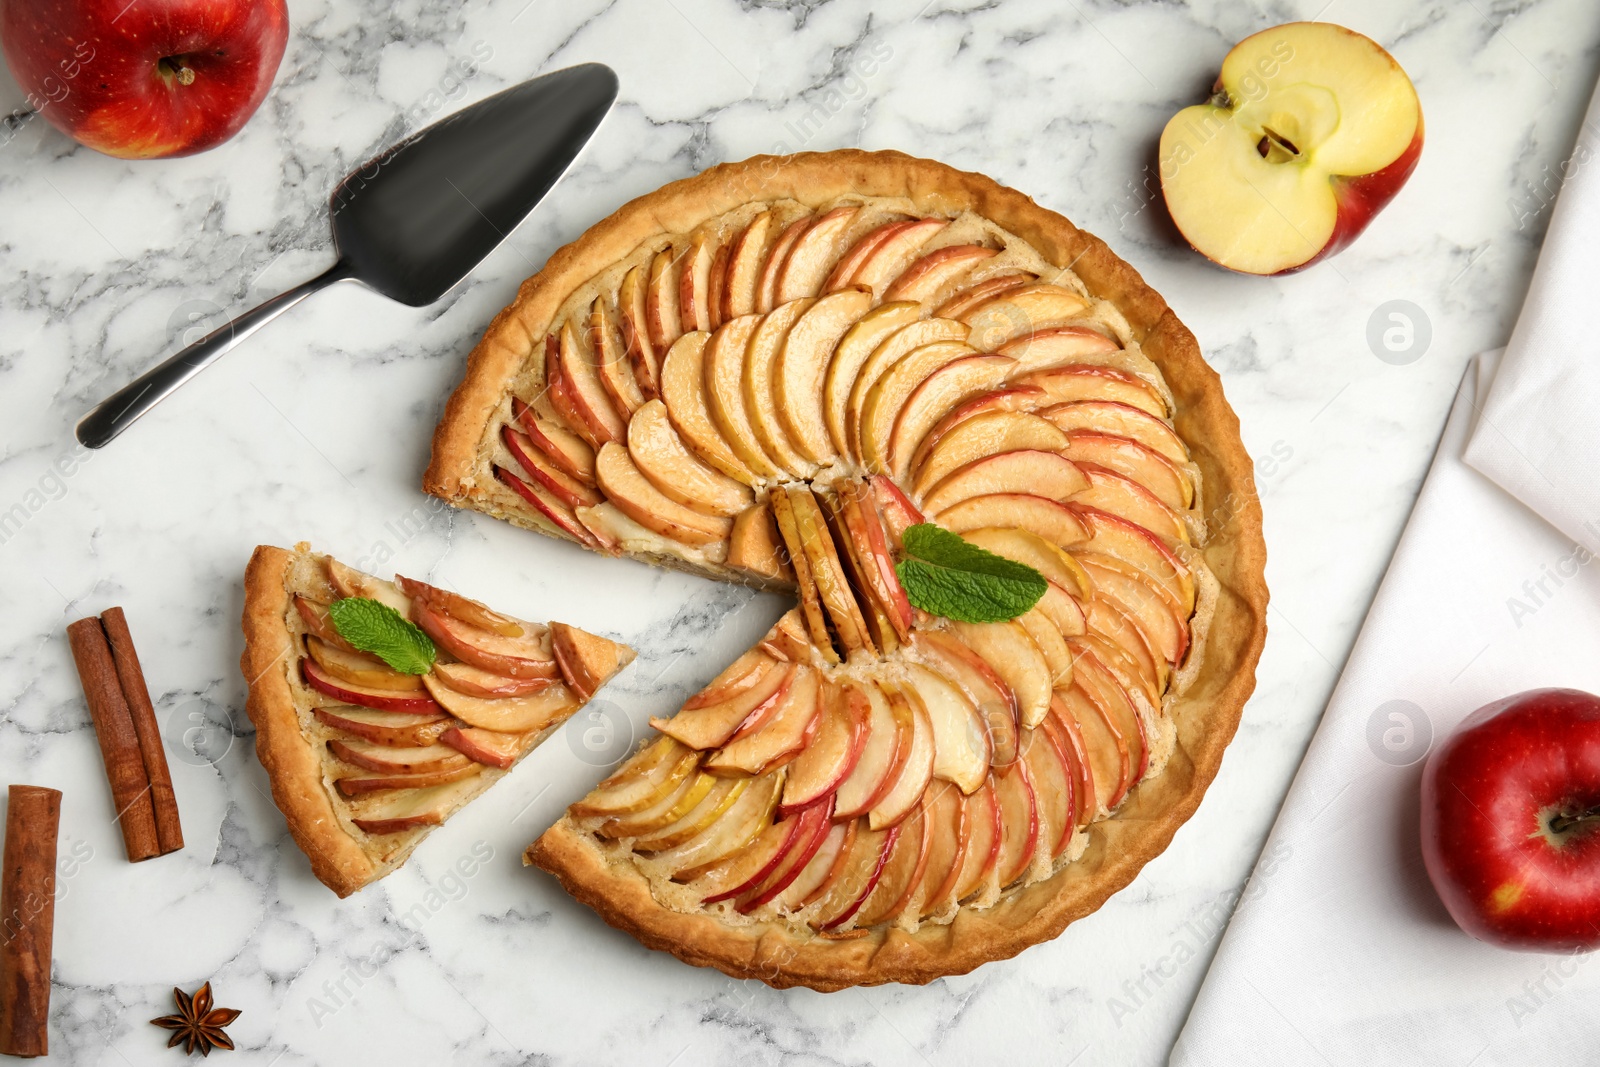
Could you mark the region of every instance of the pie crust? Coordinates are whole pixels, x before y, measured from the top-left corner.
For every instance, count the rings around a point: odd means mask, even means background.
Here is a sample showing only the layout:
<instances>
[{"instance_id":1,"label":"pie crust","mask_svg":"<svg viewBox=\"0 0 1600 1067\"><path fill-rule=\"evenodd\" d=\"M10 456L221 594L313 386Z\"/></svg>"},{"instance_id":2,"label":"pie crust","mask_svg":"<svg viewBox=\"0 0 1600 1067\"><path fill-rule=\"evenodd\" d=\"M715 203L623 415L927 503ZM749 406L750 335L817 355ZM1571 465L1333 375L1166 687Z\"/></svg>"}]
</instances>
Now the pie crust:
<instances>
[{"instance_id":1,"label":"pie crust","mask_svg":"<svg viewBox=\"0 0 1600 1067\"><path fill-rule=\"evenodd\" d=\"M1109 301L1124 319L1128 336L1158 368L1173 399L1172 422L1204 486L1194 510L1203 527L1194 549L1208 580L1192 624L1197 648L1161 702L1171 729L1171 751L1160 774L1140 781L1112 816L1089 823L1084 851L1043 880L1011 889L982 910L961 907L949 923L924 922L913 932L889 924L832 937L780 921L726 922L711 912L674 910L659 904L644 873L565 817L528 849L528 860L554 873L574 896L593 907L607 922L681 959L780 987L802 985L823 991L884 982L921 983L1014 955L1098 908L1162 850L1200 802L1237 727L1265 637L1265 550L1251 462L1240 440L1238 421L1192 335L1157 294L1100 240L992 179L897 153L848 151L757 158L718 167L636 199L556 253L495 319L471 355L466 374L437 430L424 488L448 501L560 537L493 477L497 434L513 388L543 385L540 350L570 299L582 301L596 279L645 247L753 202L794 201L815 212L848 197L895 197L920 214L953 217L970 211L1027 243L1055 268L1069 268L1093 299ZM629 554L727 580L786 587L709 558L633 551Z\"/></svg>"},{"instance_id":2,"label":"pie crust","mask_svg":"<svg viewBox=\"0 0 1600 1067\"><path fill-rule=\"evenodd\" d=\"M256 730L256 751L293 838L307 857L317 878L343 898L398 868L430 832L508 773L510 769L473 763L473 778L448 789L448 803L439 810L437 821L392 832L369 832L358 824L362 798L395 795L418 790L384 790L348 798L337 787L336 775L356 773L328 751L330 740L358 740L319 721L317 709L340 704L309 686L302 672L308 629L295 604L297 596L325 603L340 596L328 578L329 557L314 553L303 542L292 551L264 545L254 551L245 574L244 647L240 665L249 687L247 712ZM516 760L520 760L585 703L576 697L555 710L543 724L518 735ZM617 670L633 658L631 649L586 635L600 649L611 648ZM404 597L391 583L363 575L359 576L396 597ZM419 717L396 714L394 720L414 720Z\"/></svg>"}]
</instances>

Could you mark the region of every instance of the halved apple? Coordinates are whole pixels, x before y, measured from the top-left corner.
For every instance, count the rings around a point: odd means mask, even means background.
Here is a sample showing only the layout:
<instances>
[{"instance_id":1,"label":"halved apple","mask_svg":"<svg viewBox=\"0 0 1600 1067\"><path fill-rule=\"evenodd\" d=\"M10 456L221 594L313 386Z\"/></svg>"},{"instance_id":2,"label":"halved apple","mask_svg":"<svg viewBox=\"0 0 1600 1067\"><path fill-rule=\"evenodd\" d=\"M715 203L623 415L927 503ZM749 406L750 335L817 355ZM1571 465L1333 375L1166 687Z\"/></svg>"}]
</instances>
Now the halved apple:
<instances>
[{"instance_id":1,"label":"halved apple","mask_svg":"<svg viewBox=\"0 0 1600 1067\"><path fill-rule=\"evenodd\" d=\"M1028 760L1019 759L1008 773L994 776L995 799L999 808L1002 830L995 870L999 886L1005 887L1019 881L1028 871L1039 843L1040 829L1038 804Z\"/></svg>"},{"instance_id":2,"label":"halved apple","mask_svg":"<svg viewBox=\"0 0 1600 1067\"><path fill-rule=\"evenodd\" d=\"M600 540L578 518L574 510L556 497L541 485L527 482L506 468L496 465L494 469L495 477L513 491L535 510L537 517L555 532L588 547L600 548Z\"/></svg>"},{"instance_id":3,"label":"halved apple","mask_svg":"<svg viewBox=\"0 0 1600 1067\"><path fill-rule=\"evenodd\" d=\"M633 755L613 774L599 784L585 797L571 806L569 810L574 817L583 818L602 816L608 817L644 810L668 795L698 766L698 753L669 736L661 736Z\"/></svg>"},{"instance_id":4,"label":"halved apple","mask_svg":"<svg viewBox=\"0 0 1600 1067\"><path fill-rule=\"evenodd\" d=\"M433 714L443 710L426 691L417 690L373 689L335 678L323 670L313 659L301 660L302 675L311 688L342 702L380 710L416 714Z\"/></svg>"},{"instance_id":5,"label":"halved apple","mask_svg":"<svg viewBox=\"0 0 1600 1067\"><path fill-rule=\"evenodd\" d=\"M932 520L956 533L994 527L1022 529L1033 533L1061 548L1069 548L1088 539L1089 531L1079 516L1067 506L1047 498L1021 493L1002 493L972 497L932 516Z\"/></svg>"},{"instance_id":6,"label":"halved apple","mask_svg":"<svg viewBox=\"0 0 1600 1067\"><path fill-rule=\"evenodd\" d=\"M838 245L860 209L854 206L847 205L832 209L818 218L799 235L785 256L777 278L774 301L777 306L799 298L819 296L825 281L840 253Z\"/></svg>"},{"instance_id":7,"label":"halved apple","mask_svg":"<svg viewBox=\"0 0 1600 1067\"><path fill-rule=\"evenodd\" d=\"M593 355L600 383L611 401L614 408L625 423L646 400L634 377L625 347L605 297L601 294L592 301L588 322L589 348Z\"/></svg>"},{"instance_id":8,"label":"halved apple","mask_svg":"<svg viewBox=\"0 0 1600 1067\"><path fill-rule=\"evenodd\" d=\"M935 317L957 319L968 314L976 307L1035 282L1038 277L1031 272L1005 271L961 286L942 304L933 313Z\"/></svg>"},{"instance_id":9,"label":"halved apple","mask_svg":"<svg viewBox=\"0 0 1600 1067\"><path fill-rule=\"evenodd\" d=\"M801 454L779 417L774 392L774 380L781 353L791 330L815 303L807 298L781 305L764 316L751 335L742 367L742 388L743 406L761 453L781 471L797 478L810 478L816 467Z\"/></svg>"},{"instance_id":10,"label":"halved apple","mask_svg":"<svg viewBox=\"0 0 1600 1067\"><path fill-rule=\"evenodd\" d=\"M834 450L841 455L852 454L852 438L847 428L849 399L856 380L863 366L883 341L903 327L918 320L921 308L915 303L902 301L882 304L866 313L846 331L835 347L826 372L822 393L824 418Z\"/></svg>"},{"instance_id":11,"label":"halved apple","mask_svg":"<svg viewBox=\"0 0 1600 1067\"><path fill-rule=\"evenodd\" d=\"M796 810L836 791L854 769L866 742L870 707L865 696L854 685L837 686L830 682L824 685L821 716L808 744L789 766L782 798L782 808L787 811Z\"/></svg>"},{"instance_id":12,"label":"halved apple","mask_svg":"<svg viewBox=\"0 0 1600 1067\"><path fill-rule=\"evenodd\" d=\"M1168 424L1135 406L1113 401L1077 401L1041 409L1040 414L1068 433L1081 430L1109 434L1133 440L1177 464L1186 464L1189 459L1187 448Z\"/></svg>"},{"instance_id":13,"label":"halved apple","mask_svg":"<svg viewBox=\"0 0 1600 1067\"><path fill-rule=\"evenodd\" d=\"M525 473L569 508L589 507L600 503L604 498L593 486L577 480L563 471L525 436L507 425L502 430L502 438L507 449Z\"/></svg>"},{"instance_id":14,"label":"halved apple","mask_svg":"<svg viewBox=\"0 0 1600 1067\"><path fill-rule=\"evenodd\" d=\"M659 398L659 367L661 355L650 340L646 302L646 268L636 265L625 274L618 291L619 323L625 354L629 362L635 382L644 400Z\"/></svg>"},{"instance_id":15,"label":"halved apple","mask_svg":"<svg viewBox=\"0 0 1600 1067\"><path fill-rule=\"evenodd\" d=\"M1358 33L1329 23L1295 22L1259 32L1243 40L1227 54L1209 102L1181 110L1165 127L1159 149L1162 191L1174 221L1190 244L1212 261L1238 272L1266 275L1297 271L1347 246L1401 188L1417 164L1424 139L1422 111L1413 85L1399 65L1380 45Z\"/></svg>"},{"instance_id":16,"label":"halved apple","mask_svg":"<svg viewBox=\"0 0 1600 1067\"><path fill-rule=\"evenodd\" d=\"M685 506L665 495L641 473L623 446L612 441L601 448L597 456L597 478L608 499L625 514L639 524L661 535L688 545L697 546L725 541L731 531L731 520L720 516L707 514Z\"/></svg>"},{"instance_id":17,"label":"halved apple","mask_svg":"<svg viewBox=\"0 0 1600 1067\"><path fill-rule=\"evenodd\" d=\"M1119 342L1100 329L1090 325L1059 325L1038 330L1007 342L996 350L1016 360L1019 374L1074 364L1085 365L1105 365L1113 355L1122 351ZM1149 362L1141 356L1139 360Z\"/></svg>"},{"instance_id":18,"label":"halved apple","mask_svg":"<svg viewBox=\"0 0 1600 1067\"><path fill-rule=\"evenodd\" d=\"M380 772L367 775L344 776L335 780L335 785L343 795L349 797L378 791L424 789L461 781L478 775L483 769L482 765L460 756L462 763L449 769L415 773Z\"/></svg>"},{"instance_id":19,"label":"halved apple","mask_svg":"<svg viewBox=\"0 0 1600 1067\"><path fill-rule=\"evenodd\" d=\"M776 479L782 472L758 439L744 396L743 381L752 337L761 332L757 358L774 358L770 349L781 342L781 333L787 329L786 320L799 311L792 308L764 316L743 316L727 322L712 335L704 351L705 396L712 419L735 454L748 469L764 480ZM760 330L769 321L773 324Z\"/></svg>"},{"instance_id":20,"label":"halved apple","mask_svg":"<svg viewBox=\"0 0 1600 1067\"><path fill-rule=\"evenodd\" d=\"M1015 622L971 623L951 621L952 632L988 664L1016 697L1020 725L1026 728L1035 727L1048 711L1052 687L1050 666L1025 629Z\"/></svg>"},{"instance_id":21,"label":"halved apple","mask_svg":"<svg viewBox=\"0 0 1600 1067\"><path fill-rule=\"evenodd\" d=\"M662 396L671 420L683 439L702 460L723 473L747 485L759 485L759 479L738 456L713 421L709 411L704 378L704 354L710 335L697 332L682 336L668 351L662 367Z\"/></svg>"},{"instance_id":22,"label":"halved apple","mask_svg":"<svg viewBox=\"0 0 1600 1067\"><path fill-rule=\"evenodd\" d=\"M553 679L559 676L559 668L550 651L548 633L543 629L514 638L469 625L457 619L434 610L428 603L418 600L411 603L411 617L440 647L465 663L491 673L521 679Z\"/></svg>"},{"instance_id":23,"label":"halved apple","mask_svg":"<svg viewBox=\"0 0 1600 1067\"><path fill-rule=\"evenodd\" d=\"M374 743L399 747L421 747L433 744L455 721L441 712L407 715L390 711L349 705L313 708L313 715L322 724Z\"/></svg>"},{"instance_id":24,"label":"halved apple","mask_svg":"<svg viewBox=\"0 0 1600 1067\"><path fill-rule=\"evenodd\" d=\"M788 559L787 549L782 545L769 505L760 503L753 505L735 517L729 537L726 562L728 566L749 571L768 579L795 581L795 575Z\"/></svg>"},{"instance_id":25,"label":"halved apple","mask_svg":"<svg viewBox=\"0 0 1600 1067\"><path fill-rule=\"evenodd\" d=\"M856 927L863 928L893 920L913 904L912 897L919 884L928 857L927 846L930 829L920 803L897 824L899 833L892 849L886 858L879 878L871 893L864 900L852 920Z\"/></svg>"},{"instance_id":26,"label":"halved apple","mask_svg":"<svg viewBox=\"0 0 1600 1067\"><path fill-rule=\"evenodd\" d=\"M772 394L777 416L792 443L806 460L823 467L838 456L825 421L824 377L841 337L872 308L871 291L852 288L820 297L793 323L783 342L772 377Z\"/></svg>"},{"instance_id":27,"label":"halved apple","mask_svg":"<svg viewBox=\"0 0 1600 1067\"><path fill-rule=\"evenodd\" d=\"M1188 528L1180 516L1140 483L1106 468L1091 464L1081 468L1091 484L1073 497L1073 502L1106 512L1142 527L1159 537L1170 546L1189 543Z\"/></svg>"},{"instance_id":28,"label":"halved apple","mask_svg":"<svg viewBox=\"0 0 1600 1067\"><path fill-rule=\"evenodd\" d=\"M417 675L402 673L390 667L378 657L338 647L309 634L306 638L307 651L313 661L332 679L369 690L379 690L401 696L423 696L424 692Z\"/></svg>"},{"instance_id":29,"label":"halved apple","mask_svg":"<svg viewBox=\"0 0 1600 1067\"><path fill-rule=\"evenodd\" d=\"M427 788L416 788L384 793L369 793L352 801L352 823L368 834L378 835L402 832L441 824L448 815L459 807L482 784L475 773L458 781Z\"/></svg>"},{"instance_id":30,"label":"halved apple","mask_svg":"<svg viewBox=\"0 0 1600 1067\"><path fill-rule=\"evenodd\" d=\"M775 309L781 302L778 297L780 274L790 252L800 238L815 221L815 216L803 214L785 224L767 251L758 283L756 313L765 314Z\"/></svg>"},{"instance_id":31,"label":"halved apple","mask_svg":"<svg viewBox=\"0 0 1600 1067\"><path fill-rule=\"evenodd\" d=\"M693 749L715 749L726 743L743 724L754 719L765 719L771 710L784 701L794 680L796 664L780 663L763 656L766 662L752 682L712 702L687 705L669 719L651 718L651 726Z\"/></svg>"},{"instance_id":32,"label":"halved apple","mask_svg":"<svg viewBox=\"0 0 1600 1067\"><path fill-rule=\"evenodd\" d=\"M508 638L519 638L528 633L531 625L489 608L485 604L447 589L397 574L394 581L406 595L423 600L435 611L449 616L470 626L491 631Z\"/></svg>"},{"instance_id":33,"label":"halved apple","mask_svg":"<svg viewBox=\"0 0 1600 1067\"><path fill-rule=\"evenodd\" d=\"M660 250L651 261L645 295L647 328L651 343L657 353L666 353L683 334L679 302L679 280L678 253L670 246Z\"/></svg>"},{"instance_id":34,"label":"halved apple","mask_svg":"<svg viewBox=\"0 0 1600 1067\"><path fill-rule=\"evenodd\" d=\"M751 505L753 495L747 486L704 463L687 447L672 425L664 402L654 400L642 405L629 424L627 450L634 463L656 488L675 502L720 516L734 516Z\"/></svg>"},{"instance_id":35,"label":"halved apple","mask_svg":"<svg viewBox=\"0 0 1600 1067\"><path fill-rule=\"evenodd\" d=\"M767 245L774 223L773 213L769 210L760 212L744 228L731 245L723 289L722 318L724 322L743 316L757 313L761 270L766 260Z\"/></svg>"},{"instance_id":36,"label":"halved apple","mask_svg":"<svg viewBox=\"0 0 1600 1067\"><path fill-rule=\"evenodd\" d=\"M922 507L928 514L936 514L962 501L979 496L998 493L1027 493L1057 501L1064 501L1091 488L1090 478L1076 464L1055 452L1036 450L1021 450L1000 453L977 460L953 472L934 486L922 501Z\"/></svg>"},{"instance_id":37,"label":"halved apple","mask_svg":"<svg viewBox=\"0 0 1600 1067\"><path fill-rule=\"evenodd\" d=\"M965 342L968 331L964 324L948 319L935 318L910 321L882 339L865 359L861 361L849 386L848 398L841 419L848 446L847 454L858 460L862 458L860 425L868 398L879 379L908 354L922 347L943 342ZM858 354L852 353L851 363Z\"/></svg>"},{"instance_id":38,"label":"halved apple","mask_svg":"<svg viewBox=\"0 0 1600 1067\"><path fill-rule=\"evenodd\" d=\"M702 232L692 236L688 247L679 263L678 288L678 303L680 327L683 333L711 330L710 274L715 254L715 240L712 235Z\"/></svg>"},{"instance_id":39,"label":"halved apple","mask_svg":"<svg viewBox=\"0 0 1600 1067\"><path fill-rule=\"evenodd\" d=\"M908 681L919 696L931 727L934 753L932 770L933 776L955 784L963 793L970 794L980 786L988 772L992 753L992 743L986 723L973 701L945 676L921 664L909 662L906 666Z\"/></svg>"},{"instance_id":40,"label":"halved apple","mask_svg":"<svg viewBox=\"0 0 1600 1067\"><path fill-rule=\"evenodd\" d=\"M440 743L456 750L476 762L501 769L510 769L532 746L538 736L536 731L519 733L498 731L469 726L454 726L440 737Z\"/></svg>"},{"instance_id":41,"label":"halved apple","mask_svg":"<svg viewBox=\"0 0 1600 1067\"><path fill-rule=\"evenodd\" d=\"M1002 384L1015 365L1009 357L992 354L974 354L955 360L937 369L913 389L897 415L885 454L885 462L889 473L899 480L908 479L913 458L925 437L951 411L975 396L986 395Z\"/></svg>"},{"instance_id":42,"label":"halved apple","mask_svg":"<svg viewBox=\"0 0 1600 1067\"><path fill-rule=\"evenodd\" d=\"M594 449L576 434L543 417L535 409L513 395L512 400L513 417L540 451L565 474L585 484L593 485L594 477Z\"/></svg>"},{"instance_id":43,"label":"halved apple","mask_svg":"<svg viewBox=\"0 0 1600 1067\"><path fill-rule=\"evenodd\" d=\"M1062 454L1080 464L1091 464L1109 469L1139 483L1147 488L1169 508L1180 511L1192 507L1194 496L1193 480L1184 467L1132 439L1094 431L1077 430L1069 433Z\"/></svg>"},{"instance_id":44,"label":"halved apple","mask_svg":"<svg viewBox=\"0 0 1600 1067\"><path fill-rule=\"evenodd\" d=\"M1087 312L1090 306L1088 299L1067 288L1049 283L1033 283L1006 291L955 316L970 326L969 340L974 347L984 351L994 351L1015 338L1028 336L1046 327L1067 323Z\"/></svg>"},{"instance_id":45,"label":"halved apple","mask_svg":"<svg viewBox=\"0 0 1600 1067\"><path fill-rule=\"evenodd\" d=\"M940 341L915 348L886 368L864 397L857 429L860 461L874 473L893 474L888 454L895 423L911 395L931 377L960 360L969 373L974 366L981 366L993 376L994 366L966 362L966 357L978 356L975 350L962 341Z\"/></svg>"},{"instance_id":46,"label":"halved apple","mask_svg":"<svg viewBox=\"0 0 1600 1067\"><path fill-rule=\"evenodd\" d=\"M806 747L807 740L823 708L821 697L821 676L814 669L799 667L785 693L763 713L751 717L703 764L709 772L724 774L739 773L760 774L786 763Z\"/></svg>"},{"instance_id":47,"label":"halved apple","mask_svg":"<svg viewBox=\"0 0 1600 1067\"><path fill-rule=\"evenodd\" d=\"M1016 379L1017 384L1034 385L1044 390L1049 405L1088 401L1102 401L1120 403L1133 407L1159 419L1166 416L1166 403L1147 382L1132 374L1109 366L1094 364L1069 364L1022 375Z\"/></svg>"},{"instance_id":48,"label":"halved apple","mask_svg":"<svg viewBox=\"0 0 1600 1067\"><path fill-rule=\"evenodd\" d=\"M914 475L913 494L921 498L948 475L981 458L999 453L1025 450L1060 451L1067 443L1067 436L1050 422L1036 415L1019 411L989 411L962 421L944 434L931 448Z\"/></svg>"},{"instance_id":49,"label":"halved apple","mask_svg":"<svg viewBox=\"0 0 1600 1067\"><path fill-rule=\"evenodd\" d=\"M1007 767L1017 759L1019 716L1018 697L988 662L951 633L940 630L924 630L917 633L912 645L932 668L955 683L977 708L987 727L991 742L990 764L994 767Z\"/></svg>"},{"instance_id":50,"label":"halved apple","mask_svg":"<svg viewBox=\"0 0 1600 1067\"><path fill-rule=\"evenodd\" d=\"M914 301L920 303L933 300L944 290L973 270L979 264L997 254L996 250L977 245L967 244L945 246L923 256L906 267L883 294L884 301Z\"/></svg>"},{"instance_id":51,"label":"halved apple","mask_svg":"<svg viewBox=\"0 0 1600 1067\"><path fill-rule=\"evenodd\" d=\"M517 697L483 698L457 692L433 675L424 675L423 681L434 700L448 712L470 725L501 732L521 732L538 730L568 715L582 703L567 686L557 683L532 694Z\"/></svg>"},{"instance_id":52,"label":"halved apple","mask_svg":"<svg viewBox=\"0 0 1600 1067\"><path fill-rule=\"evenodd\" d=\"M361 740L332 739L327 743L330 751L336 758L353 766L372 771L393 774L420 774L457 770L473 762L448 745L434 744L418 747L394 747Z\"/></svg>"}]
</instances>

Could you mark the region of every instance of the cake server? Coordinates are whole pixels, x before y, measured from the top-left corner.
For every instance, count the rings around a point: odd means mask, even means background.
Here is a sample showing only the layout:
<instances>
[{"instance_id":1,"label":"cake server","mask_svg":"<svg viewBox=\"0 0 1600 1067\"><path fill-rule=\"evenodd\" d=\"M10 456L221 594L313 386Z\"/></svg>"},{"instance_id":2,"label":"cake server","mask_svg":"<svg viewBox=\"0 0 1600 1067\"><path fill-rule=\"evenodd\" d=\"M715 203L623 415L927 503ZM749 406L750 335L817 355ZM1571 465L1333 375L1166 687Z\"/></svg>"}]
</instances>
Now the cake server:
<instances>
[{"instance_id":1,"label":"cake server","mask_svg":"<svg viewBox=\"0 0 1600 1067\"><path fill-rule=\"evenodd\" d=\"M338 259L328 271L231 320L115 392L80 420L75 435L84 446L101 448L195 374L276 317L316 291L340 281L356 281L396 301L415 307L433 303L459 282L511 232L556 183L608 113L618 91L618 78L607 65L588 63L562 69L514 86L453 114L403 140L344 177L330 198L331 227Z\"/></svg>"}]
</instances>

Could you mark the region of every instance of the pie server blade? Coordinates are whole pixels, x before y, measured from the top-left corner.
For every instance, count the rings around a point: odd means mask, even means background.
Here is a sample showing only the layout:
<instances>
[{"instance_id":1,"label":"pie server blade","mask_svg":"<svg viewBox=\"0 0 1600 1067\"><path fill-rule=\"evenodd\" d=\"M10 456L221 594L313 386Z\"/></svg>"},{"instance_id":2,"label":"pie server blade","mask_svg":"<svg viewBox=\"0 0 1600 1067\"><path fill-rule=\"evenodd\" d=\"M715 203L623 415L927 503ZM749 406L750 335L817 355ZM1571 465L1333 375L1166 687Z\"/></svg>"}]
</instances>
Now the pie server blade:
<instances>
[{"instance_id":1,"label":"pie server blade","mask_svg":"<svg viewBox=\"0 0 1600 1067\"><path fill-rule=\"evenodd\" d=\"M330 220L338 260L328 271L240 315L129 383L85 415L76 426L76 438L86 447L101 448L210 363L307 296L335 282L353 280L410 307L431 304L459 282L511 232L556 183L598 127L616 98L619 79L609 67L591 62L555 71L512 87L449 116L398 143L346 176L330 197Z\"/></svg>"}]
</instances>

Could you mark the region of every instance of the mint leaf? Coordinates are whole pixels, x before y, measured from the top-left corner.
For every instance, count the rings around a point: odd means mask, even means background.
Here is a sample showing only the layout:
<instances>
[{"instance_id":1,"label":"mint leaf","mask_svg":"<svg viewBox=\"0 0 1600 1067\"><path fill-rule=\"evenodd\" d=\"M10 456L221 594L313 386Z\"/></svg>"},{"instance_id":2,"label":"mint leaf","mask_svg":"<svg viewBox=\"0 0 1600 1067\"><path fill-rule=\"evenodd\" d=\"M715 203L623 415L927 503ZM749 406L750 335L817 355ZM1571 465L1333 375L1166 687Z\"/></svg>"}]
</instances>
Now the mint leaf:
<instances>
[{"instance_id":1,"label":"mint leaf","mask_svg":"<svg viewBox=\"0 0 1600 1067\"><path fill-rule=\"evenodd\" d=\"M962 622L994 622L1012 620L1032 608L1047 591L1047 580L1035 569L985 550L930 522L909 527L901 537L906 558L896 565L896 573L912 604L924 611Z\"/></svg>"},{"instance_id":2,"label":"mint leaf","mask_svg":"<svg viewBox=\"0 0 1600 1067\"><path fill-rule=\"evenodd\" d=\"M327 612L338 634L357 649L377 656L394 669L406 674L421 675L431 670L437 654L432 639L393 608L370 598L350 597L334 601Z\"/></svg>"}]
</instances>

